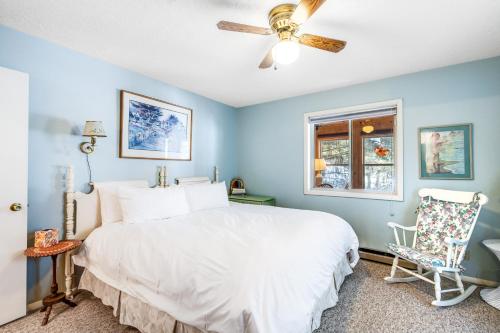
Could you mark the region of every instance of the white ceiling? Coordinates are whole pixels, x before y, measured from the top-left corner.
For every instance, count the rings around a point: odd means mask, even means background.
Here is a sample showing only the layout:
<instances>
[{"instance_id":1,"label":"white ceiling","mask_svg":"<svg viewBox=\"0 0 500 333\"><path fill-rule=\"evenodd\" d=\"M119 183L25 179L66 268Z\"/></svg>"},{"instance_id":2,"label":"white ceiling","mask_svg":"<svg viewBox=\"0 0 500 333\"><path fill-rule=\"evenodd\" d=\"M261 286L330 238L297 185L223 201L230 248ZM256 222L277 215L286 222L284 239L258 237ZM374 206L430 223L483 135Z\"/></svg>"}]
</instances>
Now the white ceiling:
<instances>
[{"instance_id":1,"label":"white ceiling","mask_svg":"<svg viewBox=\"0 0 500 333\"><path fill-rule=\"evenodd\" d=\"M408 73L500 55L500 0L328 0L303 27L301 31L346 40L348 45L342 52L335 54L302 46L299 61L277 69L259 70L257 66L275 41L275 37L220 31L215 27L218 20L225 20L267 27L267 13L274 6L286 0L99 0L0 0L0 24L37 36L227 104L239 107Z\"/></svg>"}]
</instances>

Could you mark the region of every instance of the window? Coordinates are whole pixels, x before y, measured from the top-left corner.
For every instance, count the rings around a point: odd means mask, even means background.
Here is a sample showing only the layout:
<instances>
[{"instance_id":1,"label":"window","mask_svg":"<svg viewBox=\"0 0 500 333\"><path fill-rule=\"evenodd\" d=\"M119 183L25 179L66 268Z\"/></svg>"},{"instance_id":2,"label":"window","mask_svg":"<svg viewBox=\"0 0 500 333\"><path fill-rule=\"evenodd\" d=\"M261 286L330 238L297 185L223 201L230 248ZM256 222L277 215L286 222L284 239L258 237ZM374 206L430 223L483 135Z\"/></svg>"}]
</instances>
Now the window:
<instances>
[{"instance_id":1,"label":"window","mask_svg":"<svg viewBox=\"0 0 500 333\"><path fill-rule=\"evenodd\" d=\"M321 157L325 162L326 167L322 175L322 183L328 184L333 188L346 188L350 182L349 161L349 140L345 139L333 139L329 140L320 140Z\"/></svg>"},{"instance_id":2,"label":"window","mask_svg":"<svg viewBox=\"0 0 500 333\"><path fill-rule=\"evenodd\" d=\"M339 196L394 200L402 200L402 176L403 171L402 162L402 109L400 100L391 101L347 108L309 113L305 114L305 156L304 166L305 194Z\"/></svg>"},{"instance_id":3,"label":"window","mask_svg":"<svg viewBox=\"0 0 500 333\"><path fill-rule=\"evenodd\" d=\"M342 121L340 122L335 122L315 127L316 145L319 149L316 154L315 160L321 159L320 166L315 165L315 182L316 186L320 186L332 188L346 188L350 182L350 156L349 133L349 121Z\"/></svg>"}]
</instances>

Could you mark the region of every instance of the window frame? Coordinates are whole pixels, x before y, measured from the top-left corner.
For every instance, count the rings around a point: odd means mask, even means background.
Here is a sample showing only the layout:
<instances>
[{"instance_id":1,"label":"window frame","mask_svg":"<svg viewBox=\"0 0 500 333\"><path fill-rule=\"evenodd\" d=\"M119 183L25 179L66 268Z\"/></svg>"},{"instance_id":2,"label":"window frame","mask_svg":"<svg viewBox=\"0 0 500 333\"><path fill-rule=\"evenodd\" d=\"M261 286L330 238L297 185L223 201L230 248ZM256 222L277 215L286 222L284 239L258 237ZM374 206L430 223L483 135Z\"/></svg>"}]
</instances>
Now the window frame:
<instances>
[{"instance_id":1,"label":"window frame","mask_svg":"<svg viewBox=\"0 0 500 333\"><path fill-rule=\"evenodd\" d=\"M319 111L304 113L304 195L311 195L357 198L397 201L404 201L404 161L403 148L404 144L403 137L403 103L402 99L395 99L386 101ZM315 151L314 128L314 124L310 122L310 118L330 115L341 116L352 116L358 113L381 110L396 107L394 138L394 148L395 156L394 160L396 185L395 192L390 193L361 189L350 189L346 190L314 187L314 155ZM353 158L351 154L350 161ZM348 136L351 137L350 131Z\"/></svg>"}]
</instances>

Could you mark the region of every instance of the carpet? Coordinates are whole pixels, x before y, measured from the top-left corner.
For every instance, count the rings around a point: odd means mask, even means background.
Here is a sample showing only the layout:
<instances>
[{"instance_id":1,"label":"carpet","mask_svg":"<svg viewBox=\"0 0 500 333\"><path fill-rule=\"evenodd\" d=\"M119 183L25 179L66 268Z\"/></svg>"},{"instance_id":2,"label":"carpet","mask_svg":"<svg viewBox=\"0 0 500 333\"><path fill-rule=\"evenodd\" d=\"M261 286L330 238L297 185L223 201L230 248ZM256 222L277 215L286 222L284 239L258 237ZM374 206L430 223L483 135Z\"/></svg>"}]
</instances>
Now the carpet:
<instances>
[{"instance_id":1,"label":"carpet","mask_svg":"<svg viewBox=\"0 0 500 333\"><path fill-rule=\"evenodd\" d=\"M339 295L339 304L323 313L321 325L314 333L348 332L430 332L434 333L445 332L463 332L500 333L500 311L486 304L479 296L479 290L461 304L445 308L438 308L431 305L434 293L431 285L421 281L408 284L387 284L382 280L390 272L390 266L368 261L361 260L354 270L354 274L346 278ZM0 333L28 332L32 333L43 332L57 333L98 332L128 333L137 332L134 328L119 324L110 307L105 306L88 292L82 292L75 297L77 308L69 308L61 303L55 306L47 326L39 327L44 314L37 312L0 327Z\"/></svg>"}]
</instances>

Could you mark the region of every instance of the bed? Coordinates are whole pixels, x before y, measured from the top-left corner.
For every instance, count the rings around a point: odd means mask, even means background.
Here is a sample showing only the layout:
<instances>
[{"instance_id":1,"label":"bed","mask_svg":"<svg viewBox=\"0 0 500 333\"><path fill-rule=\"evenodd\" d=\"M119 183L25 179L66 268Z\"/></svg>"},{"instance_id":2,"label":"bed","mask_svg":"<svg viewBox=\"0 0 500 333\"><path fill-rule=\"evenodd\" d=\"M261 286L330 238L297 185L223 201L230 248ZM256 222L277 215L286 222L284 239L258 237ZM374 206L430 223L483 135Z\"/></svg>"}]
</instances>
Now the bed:
<instances>
[{"instance_id":1,"label":"bed","mask_svg":"<svg viewBox=\"0 0 500 333\"><path fill-rule=\"evenodd\" d=\"M67 295L71 296L76 289L73 280L73 264L84 267L78 288L89 290L105 304L112 306L121 323L135 327L144 332L221 332L238 333L311 332L319 326L322 312L336 304L341 284L358 260L358 239L349 224L337 216L322 212L232 203L226 207L202 210L160 221L143 224L115 223L100 225L100 197L93 191L88 194L72 191L72 175L67 175L66 212L67 238L86 239L78 254L68 254L66 261L66 279Z\"/></svg>"}]
</instances>

